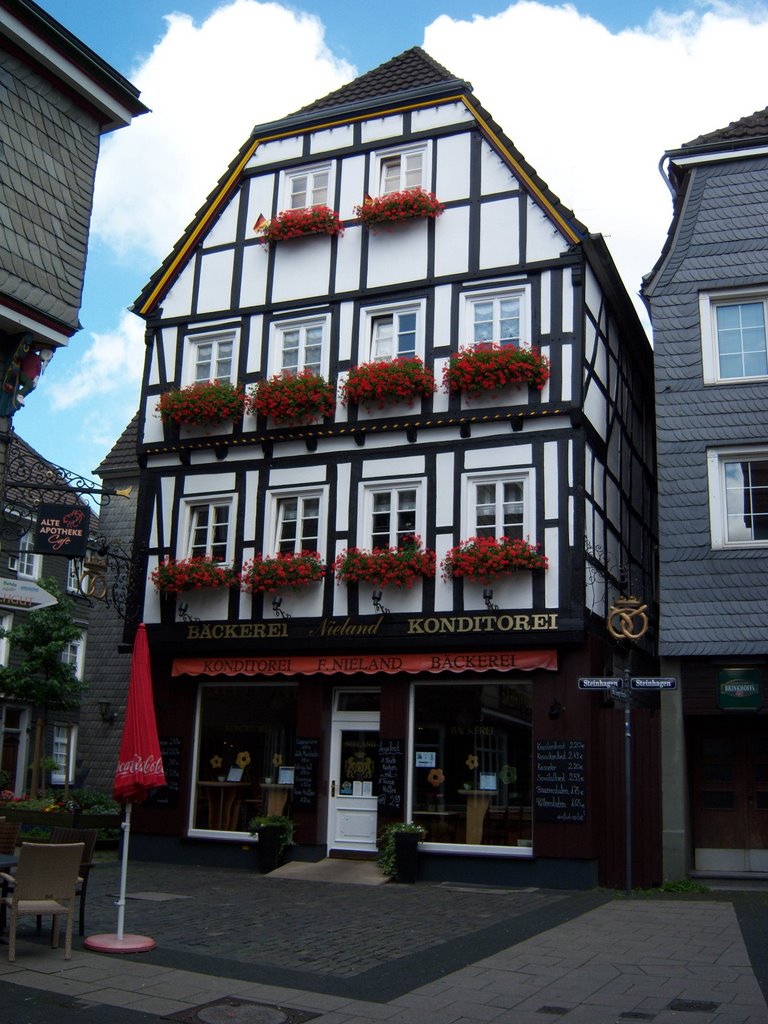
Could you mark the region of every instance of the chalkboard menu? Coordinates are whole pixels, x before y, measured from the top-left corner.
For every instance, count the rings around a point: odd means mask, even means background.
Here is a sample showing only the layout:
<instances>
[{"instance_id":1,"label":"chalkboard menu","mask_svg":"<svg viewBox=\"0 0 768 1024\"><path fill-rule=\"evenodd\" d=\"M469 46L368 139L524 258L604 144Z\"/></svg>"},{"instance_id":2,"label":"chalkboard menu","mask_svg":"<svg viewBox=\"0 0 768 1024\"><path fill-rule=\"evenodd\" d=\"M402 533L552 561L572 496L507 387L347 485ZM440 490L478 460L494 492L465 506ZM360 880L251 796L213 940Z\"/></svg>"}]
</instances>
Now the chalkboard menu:
<instances>
[{"instance_id":1,"label":"chalkboard menu","mask_svg":"<svg viewBox=\"0 0 768 1024\"><path fill-rule=\"evenodd\" d=\"M404 805L405 762L404 741L400 739L381 739L379 743L376 785L379 810L383 812L391 811L400 814Z\"/></svg>"},{"instance_id":2,"label":"chalkboard menu","mask_svg":"<svg viewBox=\"0 0 768 1024\"><path fill-rule=\"evenodd\" d=\"M301 808L307 810L315 810L317 801L318 770L319 756L319 739L315 737L296 737L294 749L294 764L295 768L292 801L294 808Z\"/></svg>"},{"instance_id":3,"label":"chalkboard menu","mask_svg":"<svg viewBox=\"0 0 768 1024\"><path fill-rule=\"evenodd\" d=\"M154 787L149 790L146 801L148 805L172 807L178 806L180 791L181 765L181 749L182 739L178 736L159 736L160 749L166 780L166 787Z\"/></svg>"},{"instance_id":4,"label":"chalkboard menu","mask_svg":"<svg viewBox=\"0 0 768 1024\"><path fill-rule=\"evenodd\" d=\"M542 822L565 823L578 823L586 821L586 743L581 740L540 740L536 742L535 761L535 789L534 796L535 820Z\"/></svg>"}]
</instances>

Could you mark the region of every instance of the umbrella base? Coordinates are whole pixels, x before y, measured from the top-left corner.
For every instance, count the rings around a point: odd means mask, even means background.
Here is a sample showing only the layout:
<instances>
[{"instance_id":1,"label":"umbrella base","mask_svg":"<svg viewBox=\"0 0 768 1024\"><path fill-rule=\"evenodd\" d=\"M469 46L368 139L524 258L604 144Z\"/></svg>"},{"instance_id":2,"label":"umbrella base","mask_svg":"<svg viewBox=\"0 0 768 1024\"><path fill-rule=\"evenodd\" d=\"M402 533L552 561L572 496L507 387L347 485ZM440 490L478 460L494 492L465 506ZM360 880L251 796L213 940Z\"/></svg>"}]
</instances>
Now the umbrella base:
<instances>
[{"instance_id":1,"label":"umbrella base","mask_svg":"<svg viewBox=\"0 0 768 1024\"><path fill-rule=\"evenodd\" d=\"M115 934L98 934L84 939L84 948L107 953L137 953L149 951L155 948L156 943L151 937L133 934L125 934L121 939Z\"/></svg>"}]
</instances>

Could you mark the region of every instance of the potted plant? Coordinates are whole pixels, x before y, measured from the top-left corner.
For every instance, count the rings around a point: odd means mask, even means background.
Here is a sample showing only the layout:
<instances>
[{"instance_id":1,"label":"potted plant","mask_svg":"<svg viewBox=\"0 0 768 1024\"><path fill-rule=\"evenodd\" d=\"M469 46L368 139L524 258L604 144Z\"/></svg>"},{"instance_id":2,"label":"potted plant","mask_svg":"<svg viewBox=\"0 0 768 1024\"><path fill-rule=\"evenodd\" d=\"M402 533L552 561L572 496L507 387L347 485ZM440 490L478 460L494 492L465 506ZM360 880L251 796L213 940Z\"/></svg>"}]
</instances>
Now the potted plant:
<instances>
[{"instance_id":1,"label":"potted plant","mask_svg":"<svg viewBox=\"0 0 768 1024\"><path fill-rule=\"evenodd\" d=\"M355 207L354 212L364 225L374 230L379 226L392 224L413 219L436 219L445 209L433 194L419 187L390 193L374 198L366 195L362 204Z\"/></svg>"},{"instance_id":2,"label":"potted plant","mask_svg":"<svg viewBox=\"0 0 768 1024\"><path fill-rule=\"evenodd\" d=\"M331 236L343 236L344 228L338 214L323 204L310 207L283 211L269 221L260 216L253 228L265 244L272 242L302 237L317 234Z\"/></svg>"},{"instance_id":3,"label":"potted plant","mask_svg":"<svg viewBox=\"0 0 768 1024\"><path fill-rule=\"evenodd\" d=\"M239 575L234 569L207 556L195 556L184 559L175 559L168 557L151 571L150 578L157 592L161 593L174 594L200 589L230 588L239 586L240 580Z\"/></svg>"},{"instance_id":4,"label":"potted plant","mask_svg":"<svg viewBox=\"0 0 768 1024\"><path fill-rule=\"evenodd\" d=\"M441 564L443 579L468 578L487 584L497 577L523 570L537 570L546 569L548 564L546 556L541 553L538 545L531 545L527 540L503 537L499 539L492 537L470 537L449 550Z\"/></svg>"},{"instance_id":5,"label":"potted plant","mask_svg":"<svg viewBox=\"0 0 768 1024\"><path fill-rule=\"evenodd\" d=\"M305 369L295 375L286 371L259 382L246 398L246 406L248 410L266 417L271 417L278 423L309 422L320 417L324 418L333 415L335 408L335 394L333 386L320 375Z\"/></svg>"},{"instance_id":6,"label":"potted plant","mask_svg":"<svg viewBox=\"0 0 768 1024\"><path fill-rule=\"evenodd\" d=\"M403 539L402 546L367 550L354 547L346 549L339 554L334 563L334 572L339 583L352 583L367 582L379 587L390 585L411 589L416 580L422 577L434 577L436 567L436 557L434 551L422 549L420 536L414 536Z\"/></svg>"},{"instance_id":7,"label":"potted plant","mask_svg":"<svg viewBox=\"0 0 768 1024\"><path fill-rule=\"evenodd\" d=\"M422 826L412 822L396 822L386 826L380 834L378 842L379 852L377 863L383 873L401 883L412 884L418 879L418 843L426 837L426 831Z\"/></svg>"},{"instance_id":8,"label":"potted plant","mask_svg":"<svg viewBox=\"0 0 768 1024\"><path fill-rule=\"evenodd\" d=\"M385 405L404 401L412 404L418 399L431 396L437 389L433 374L427 370L419 357L413 356L360 364L350 370L341 388L341 400L343 404L355 403L370 408L375 405L382 409Z\"/></svg>"},{"instance_id":9,"label":"potted plant","mask_svg":"<svg viewBox=\"0 0 768 1024\"><path fill-rule=\"evenodd\" d=\"M281 553L273 557L264 556L260 553L244 564L240 576L243 589L251 593L275 591L285 586L295 590L308 586L323 579L326 573L326 566L318 552L302 551L298 553Z\"/></svg>"},{"instance_id":10,"label":"potted plant","mask_svg":"<svg viewBox=\"0 0 768 1024\"><path fill-rule=\"evenodd\" d=\"M235 420L242 419L244 408L245 394L242 386L228 381L206 381L195 383L183 388L173 388L161 395L156 407L164 423L203 425L209 426L218 424L230 419Z\"/></svg>"},{"instance_id":11,"label":"potted plant","mask_svg":"<svg viewBox=\"0 0 768 1024\"><path fill-rule=\"evenodd\" d=\"M443 370L443 381L445 389L451 394L464 393L474 397L496 393L505 387L527 385L541 390L549 378L549 366L547 360L535 350L518 348L512 345L498 346L484 343L460 350L452 355Z\"/></svg>"},{"instance_id":12,"label":"potted plant","mask_svg":"<svg viewBox=\"0 0 768 1024\"><path fill-rule=\"evenodd\" d=\"M248 825L251 835L257 837L258 843L256 848L258 868L261 873L268 873L279 866L285 850L294 843L294 825L290 819L282 815L263 815L252 818Z\"/></svg>"}]
</instances>

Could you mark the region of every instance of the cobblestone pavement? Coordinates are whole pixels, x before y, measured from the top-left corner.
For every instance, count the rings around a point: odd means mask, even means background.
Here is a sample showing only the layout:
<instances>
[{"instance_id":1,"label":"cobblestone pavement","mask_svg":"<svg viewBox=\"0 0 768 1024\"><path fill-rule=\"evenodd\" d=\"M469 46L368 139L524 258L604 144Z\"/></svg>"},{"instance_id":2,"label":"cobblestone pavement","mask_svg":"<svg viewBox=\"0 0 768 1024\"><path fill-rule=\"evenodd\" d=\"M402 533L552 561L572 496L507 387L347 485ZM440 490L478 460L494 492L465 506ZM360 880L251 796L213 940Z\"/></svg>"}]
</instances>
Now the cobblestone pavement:
<instances>
[{"instance_id":1,"label":"cobblestone pavement","mask_svg":"<svg viewBox=\"0 0 768 1024\"><path fill-rule=\"evenodd\" d=\"M0 1022L6 1024L81 1024L85 1020L115 1024L149 1024L163 1018L188 1024L368 1024L379 1020L404 1024L543 1024L547 1021L565 1024L768 1024L764 991L768 990L768 896L764 893L714 893L702 898L626 899L610 893L521 890L428 884L363 886L264 876L249 871L136 862L129 865L125 931L153 936L158 947L142 955L106 955L83 949L78 939L71 962L35 934L33 922L21 928L17 962L9 965L0 944ZM119 866L105 863L91 874L86 933L115 932Z\"/></svg>"}]
</instances>

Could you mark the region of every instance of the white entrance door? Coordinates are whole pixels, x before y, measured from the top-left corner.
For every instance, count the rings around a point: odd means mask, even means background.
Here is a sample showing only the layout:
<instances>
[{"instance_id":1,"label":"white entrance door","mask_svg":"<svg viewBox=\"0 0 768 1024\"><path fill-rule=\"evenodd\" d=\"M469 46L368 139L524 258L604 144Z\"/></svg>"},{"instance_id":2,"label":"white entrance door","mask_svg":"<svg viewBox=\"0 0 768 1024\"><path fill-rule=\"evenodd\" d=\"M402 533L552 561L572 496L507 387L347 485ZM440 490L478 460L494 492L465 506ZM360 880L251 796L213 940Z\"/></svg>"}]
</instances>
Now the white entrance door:
<instances>
[{"instance_id":1,"label":"white entrance door","mask_svg":"<svg viewBox=\"0 0 768 1024\"><path fill-rule=\"evenodd\" d=\"M328 850L376 852L377 817L376 768L379 741L379 714L371 712L335 712L332 724L328 836Z\"/></svg>"}]
</instances>

